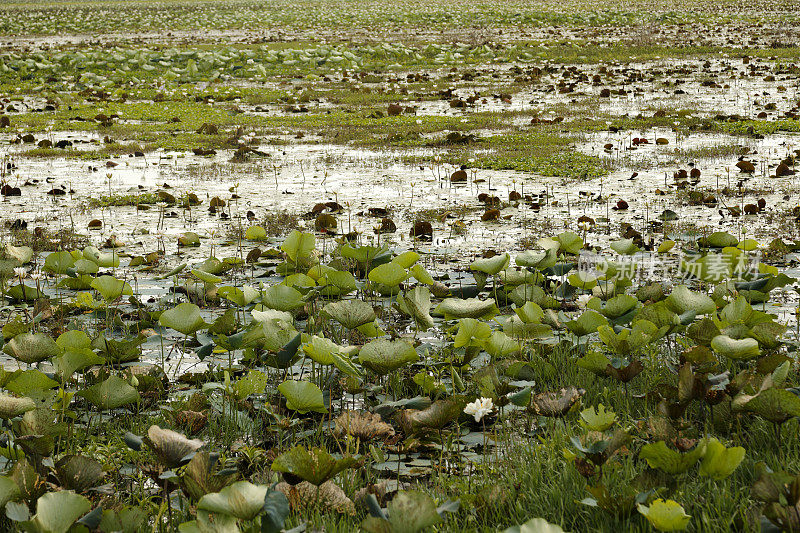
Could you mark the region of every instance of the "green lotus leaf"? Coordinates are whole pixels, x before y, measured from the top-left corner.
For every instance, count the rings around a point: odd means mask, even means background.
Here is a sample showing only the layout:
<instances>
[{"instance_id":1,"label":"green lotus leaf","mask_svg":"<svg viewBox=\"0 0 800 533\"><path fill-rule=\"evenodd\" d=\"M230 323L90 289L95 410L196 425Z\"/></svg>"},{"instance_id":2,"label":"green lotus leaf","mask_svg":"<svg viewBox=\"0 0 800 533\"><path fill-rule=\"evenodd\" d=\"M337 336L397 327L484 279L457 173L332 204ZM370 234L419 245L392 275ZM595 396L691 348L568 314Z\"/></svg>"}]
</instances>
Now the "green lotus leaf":
<instances>
[{"instance_id":1,"label":"green lotus leaf","mask_svg":"<svg viewBox=\"0 0 800 533\"><path fill-rule=\"evenodd\" d=\"M335 458L323 448L315 448L308 450L301 446L297 446L280 455L274 460L271 467L273 471L294 475L318 487L344 470L358 467L359 461L353 457Z\"/></svg>"},{"instance_id":2,"label":"green lotus leaf","mask_svg":"<svg viewBox=\"0 0 800 533\"><path fill-rule=\"evenodd\" d=\"M198 234L194 232L185 232L178 238L178 242L179 246L188 247L200 247L200 238Z\"/></svg>"},{"instance_id":3,"label":"green lotus leaf","mask_svg":"<svg viewBox=\"0 0 800 533\"><path fill-rule=\"evenodd\" d=\"M515 313L519 319L526 323L539 323L544 316L544 312L540 306L533 302L528 301L524 305L514 309Z\"/></svg>"},{"instance_id":4,"label":"green lotus leaf","mask_svg":"<svg viewBox=\"0 0 800 533\"><path fill-rule=\"evenodd\" d=\"M58 479L62 486L68 489L82 492L98 485L104 476L103 465L96 460L86 456L78 455L66 455L59 460L55 465L56 472Z\"/></svg>"},{"instance_id":5,"label":"green lotus leaf","mask_svg":"<svg viewBox=\"0 0 800 533\"><path fill-rule=\"evenodd\" d=\"M293 230L286 238L280 248L285 252L287 256L292 262L296 263L301 259L309 257L315 246L315 238L313 234L301 232L297 230Z\"/></svg>"},{"instance_id":6,"label":"green lotus leaf","mask_svg":"<svg viewBox=\"0 0 800 533\"><path fill-rule=\"evenodd\" d=\"M8 502L17 501L22 495L19 485L9 476L0 476L0 507L4 508Z\"/></svg>"},{"instance_id":7,"label":"green lotus leaf","mask_svg":"<svg viewBox=\"0 0 800 533\"><path fill-rule=\"evenodd\" d=\"M75 265L74 266L76 273L80 275L95 274L100 270L98 264L90 260L81 258L75 261Z\"/></svg>"},{"instance_id":8,"label":"green lotus leaf","mask_svg":"<svg viewBox=\"0 0 800 533\"><path fill-rule=\"evenodd\" d=\"M637 307L639 303L638 299L633 296L626 294L620 294L611 298L602 305L598 298L592 298L586 306L599 312L611 320L616 319L625 315Z\"/></svg>"},{"instance_id":9,"label":"green lotus leaf","mask_svg":"<svg viewBox=\"0 0 800 533\"><path fill-rule=\"evenodd\" d=\"M15 260L21 264L27 264L33 258L34 252L32 248L28 246L21 246L17 247L10 244L6 244L5 251L7 256Z\"/></svg>"},{"instance_id":10,"label":"green lotus leaf","mask_svg":"<svg viewBox=\"0 0 800 533\"><path fill-rule=\"evenodd\" d=\"M428 330L434 326L434 321L430 314L431 300L431 294L428 288L419 286L397 295L397 303L400 310L413 318L417 326L423 330Z\"/></svg>"},{"instance_id":11,"label":"green lotus leaf","mask_svg":"<svg viewBox=\"0 0 800 533\"><path fill-rule=\"evenodd\" d=\"M45 299L49 298L46 294L36 287L28 285L23 283L14 285L8 288L6 292L6 295L16 302L34 302L39 299ZM58 282L60 286L62 282L69 281L83 281L83 278L66 278Z\"/></svg>"},{"instance_id":12,"label":"green lotus leaf","mask_svg":"<svg viewBox=\"0 0 800 533\"><path fill-rule=\"evenodd\" d=\"M352 292L356 290L357 286L355 278L350 272L344 271L338 271L334 270L326 273L318 280L322 287L321 291L322 295L328 297L341 296Z\"/></svg>"},{"instance_id":13,"label":"green lotus leaf","mask_svg":"<svg viewBox=\"0 0 800 533\"><path fill-rule=\"evenodd\" d=\"M287 400L287 408L297 411L302 414L310 412L327 413L328 411L325 405L322 391L314 384L307 381L287 380L282 383L278 386L278 390Z\"/></svg>"},{"instance_id":14,"label":"green lotus leaf","mask_svg":"<svg viewBox=\"0 0 800 533\"><path fill-rule=\"evenodd\" d=\"M163 312L159 318L159 322L163 327L168 327L188 336L207 326L200 313L200 309L197 305L187 302L185 302Z\"/></svg>"},{"instance_id":15,"label":"green lotus leaf","mask_svg":"<svg viewBox=\"0 0 800 533\"><path fill-rule=\"evenodd\" d=\"M491 335L492 331L489 325L476 319L468 318L459 320L459 328L454 338L454 348L474 346L482 348Z\"/></svg>"},{"instance_id":16,"label":"green lotus leaf","mask_svg":"<svg viewBox=\"0 0 800 533\"><path fill-rule=\"evenodd\" d=\"M78 396L84 397L88 401L100 409L104 410L117 408L140 400L140 395L136 389L123 379L117 376L110 376L105 380L77 393Z\"/></svg>"},{"instance_id":17,"label":"green lotus leaf","mask_svg":"<svg viewBox=\"0 0 800 533\"><path fill-rule=\"evenodd\" d=\"M671 331L681 325L681 317L669 309L665 302L661 301L649 304L644 306L635 314L636 318L651 321L657 328L666 328L666 331Z\"/></svg>"},{"instance_id":18,"label":"green lotus leaf","mask_svg":"<svg viewBox=\"0 0 800 533\"><path fill-rule=\"evenodd\" d=\"M631 239L622 239L614 241L609 245L611 249L621 255L631 255L641 250L634 242L634 239L630 238Z\"/></svg>"},{"instance_id":19,"label":"green lotus leaf","mask_svg":"<svg viewBox=\"0 0 800 533\"><path fill-rule=\"evenodd\" d=\"M501 533L564 533L564 530L558 525L547 522L544 518L532 518L523 524L507 528Z\"/></svg>"},{"instance_id":20,"label":"green lotus leaf","mask_svg":"<svg viewBox=\"0 0 800 533\"><path fill-rule=\"evenodd\" d=\"M632 329L623 329L620 333L616 333L609 325L603 325L597 328L598 334L602 342L617 354L625 356L630 354L641 348L656 338L659 332L658 328L653 324L646 320L637 320L632 325Z\"/></svg>"},{"instance_id":21,"label":"green lotus leaf","mask_svg":"<svg viewBox=\"0 0 800 533\"><path fill-rule=\"evenodd\" d=\"M760 391L760 392L752 397L746 398L742 406L745 410L753 413L770 422L777 424L781 424L794 417L800 417L800 397L788 390L781 388L771 387Z\"/></svg>"},{"instance_id":22,"label":"green lotus leaf","mask_svg":"<svg viewBox=\"0 0 800 533\"><path fill-rule=\"evenodd\" d=\"M511 315L505 322L503 328L504 333L513 338L518 339L540 339L552 335L552 330L549 325L533 322L525 322L516 315Z\"/></svg>"},{"instance_id":23,"label":"green lotus leaf","mask_svg":"<svg viewBox=\"0 0 800 533\"><path fill-rule=\"evenodd\" d=\"M199 269L193 269L191 272L193 276L194 276L205 283L212 285L215 285L223 281L223 278L213 274L204 271Z\"/></svg>"},{"instance_id":24,"label":"green lotus leaf","mask_svg":"<svg viewBox=\"0 0 800 533\"><path fill-rule=\"evenodd\" d=\"M250 285L245 285L240 288L231 286L226 286L220 287L217 291L218 296L222 297L234 303L239 307L243 307L248 305L258 298L260 295L259 291Z\"/></svg>"},{"instance_id":25,"label":"green lotus leaf","mask_svg":"<svg viewBox=\"0 0 800 533\"><path fill-rule=\"evenodd\" d=\"M335 363L334 353L341 353L341 347L329 339L315 335L303 347L304 352L313 360L318 363L324 365L330 365Z\"/></svg>"},{"instance_id":26,"label":"green lotus leaf","mask_svg":"<svg viewBox=\"0 0 800 533\"><path fill-rule=\"evenodd\" d=\"M351 330L374 321L376 317L374 310L370 304L362 300L350 299L348 300L342 300L328 304L321 310L324 314L340 323L344 327Z\"/></svg>"},{"instance_id":27,"label":"green lotus leaf","mask_svg":"<svg viewBox=\"0 0 800 533\"><path fill-rule=\"evenodd\" d=\"M522 267L534 268L538 270L543 270L555 265L557 258L556 247L543 250L531 250L523 252L517 255L515 259L516 264Z\"/></svg>"},{"instance_id":28,"label":"green lotus leaf","mask_svg":"<svg viewBox=\"0 0 800 533\"><path fill-rule=\"evenodd\" d=\"M391 262L396 264L404 269L408 269L412 267L419 260L420 256L417 252L410 250L402 253L393 258Z\"/></svg>"},{"instance_id":29,"label":"green lotus leaf","mask_svg":"<svg viewBox=\"0 0 800 533\"><path fill-rule=\"evenodd\" d=\"M148 339L141 333L135 337L131 337L118 339L110 339L101 334L96 337L92 340L92 347L100 352L100 355L106 359L115 363L123 363L137 360L142 354L141 345Z\"/></svg>"},{"instance_id":30,"label":"green lotus leaf","mask_svg":"<svg viewBox=\"0 0 800 533\"><path fill-rule=\"evenodd\" d=\"M561 306L560 302L544 292L543 288L537 285L523 284L514 288L509 295L514 304L521 307L526 301L531 301L543 308L557 309Z\"/></svg>"},{"instance_id":31,"label":"green lotus leaf","mask_svg":"<svg viewBox=\"0 0 800 533\"><path fill-rule=\"evenodd\" d=\"M197 508L209 512L231 516L243 520L252 520L260 514L263 508L268 486L259 486L246 481L238 481L218 492L204 495L197 504Z\"/></svg>"},{"instance_id":32,"label":"green lotus leaf","mask_svg":"<svg viewBox=\"0 0 800 533\"><path fill-rule=\"evenodd\" d=\"M394 287L398 285L406 279L408 275L405 269L395 263L386 263L373 268L369 273L368 278L371 282L384 285L388 287Z\"/></svg>"},{"instance_id":33,"label":"green lotus leaf","mask_svg":"<svg viewBox=\"0 0 800 533\"><path fill-rule=\"evenodd\" d=\"M427 285L433 285L434 281L432 277L428 271L420 264L416 264L409 269L410 274L420 283Z\"/></svg>"},{"instance_id":34,"label":"green lotus leaf","mask_svg":"<svg viewBox=\"0 0 800 533\"><path fill-rule=\"evenodd\" d=\"M227 262L219 260L218 258L211 256L198 265L198 270L214 275L220 275L233 268L233 265Z\"/></svg>"},{"instance_id":35,"label":"green lotus leaf","mask_svg":"<svg viewBox=\"0 0 800 533\"><path fill-rule=\"evenodd\" d=\"M606 370L611 362L605 355L600 352L592 351L588 351L584 356L579 359L577 363L578 367L588 371L597 376L603 377L609 375Z\"/></svg>"},{"instance_id":36,"label":"green lotus leaf","mask_svg":"<svg viewBox=\"0 0 800 533\"><path fill-rule=\"evenodd\" d=\"M91 349L91 339L86 333L80 330L70 330L61 334L55 341L58 346L63 350L74 350Z\"/></svg>"},{"instance_id":37,"label":"green lotus leaf","mask_svg":"<svg viewBox=\"0 0 800 533\"><path fill-rule=\"evenodd\" d=\"M559 251L571 255L577 255L583 247L584 243L582 239L578 235L573 232L566 231L556 236L555 240L559 243Z\"/></svg>"},{"instance_id":38,"label":"green lotus leaf","mask_svg":"<svg viewBox=\"0 0 800 533\"><path fill-rule=\"evenodd\" d=\"M293 328L293 316L288 312L271 309L267 309L262 306L256 306L251 312L253 319L257 322L265 323L270 322L276 322L280 327L287 328Z\"/></svg>"},{"instance_id":39,"label":"green lotus leaf","mask_svg":"<svg viewBox=\"0 0 800 533\"><path fill-rule=\"evenodd\" d=\"M154 276L154 280L161 280L169 278L172 278L185 269L187 265L186 262L178 265L166 273L160 275Z\"/></svg>"},{"instance_id":40,"label":"green lotus leaf","mask_svg":"<svg viewBox=\"0 0 800 533\"><path fill-rule=\"evenodd\" d=\"M498 277L501 282L508 287L513 287L524 284L532 284L534 285L542 283L544 279L543 275L539 272L516 267L514 268L507 268L499 273Z\"/></svg>"},{"instance_id":41,"label":"green lotus leaf","mask_svg":"<svg viewBox=\"0 0 800 533\"><path fill-rule=\"evenodd\" d=\"M186 466L183 474L180 479L181 486L193 500L198 500L207 494L218 492L238 478L238 472L222 471L214 471L214 465L219 466L219 461L213 460L211 455L208 451L202 450L198 450Z\"/></svg>"},{"instance_id":42,"label":"green lotus leaf","mask_svg":"<svg viewBox=\"0 0 800 533\"><path fill-rule=\"evenodd\" d=\"M781 337L787 330L789 326L773 321L767 322L760 322L750 329L749 334L751 337L757 340L759 345L769 349L775 349L781 345Z\"/></svg>"},{"instance_id":43,"label":"green lotus leaf","mask_svg":"<svg viewBox=\"0 0 800 533\"><path fill-rule=\"evenodd\" d=\"M312 277L302 273L295 273L286 276L280 284L296 288L302 292L307 292L302 289L309 289L318 285Z\"/></svg>"},{"instance_id":44,"label":"green lotus leaf","mask_svg":"<svg viewBox=\"0 0 800 533\"><path fill-rule=\"evenodd\" d=\"M680 315L689 311L693 311L696 315L711 314L716 310L716 304L708 295L692 292L689 288L684 285L678 285L673 290L666 300L668 306L675 312Z\"/></svg>"},{"instance_id":45,"label":"green lotus leaf","mask_svg":"<svg viewBox=\"0 0 800 533\"><path fill-rule=\"evenodd\" d=\"M351 359L350 353L352 350L344 349L339 352L332 353L333 363L336 368L343 373L349 376L357 378L361 378L364 374L362 370L355 366Z\"/></svg>"},{"instance_id":46,"label":"green lotus leaf","mask_svg":"<svg viewBox=\"0 0 800 533\"><path fill-rule=\"evenodd\" d=\"M491 356L497 358L505 357L521 352L521 344L501 331L493 331L489 339L485 343L484 348Z\"/></svg>"},{"instance_id":47,"label":"green lotus leaf","mask_svg":"<svg viewBox=\"0 0 800 533\"><path fill-rule=\"evenodd\" d=\"M95 263L98 267L107 268L117 268L120 264L120 258L118 252L114 250L105 253L92 246L86 246L82 253L84 259ZM76 269L77 267L78 261L76 261Z\"/></svg>"},{"instance_id":48,"label":"green lotus leaf","mask_svg":"<svg viewBox=\"0 0 800 533\"><path fill-rule=\"evenodd\" d=\"M28 521L24 521L19 524L24 531L39 533L66 533L79 518L88 512L91 507L91 502L86 498L71 491L64 490L56 492L48 492L37 499L37 513Z\"/></svg>"},{"instance_id":49,"label":"green lotus leaf","mask_svg":"<svg viewBox=\"0 0 800 533\"><path fill-rule=\"evenodd\" d=\"M707 447L707 442L704 440L697 444L697 446L689 452L683 453L668 448L664 441L660 441L656 443L650 443L643 445L639 453L639 457L646 460L649 466L672 475L684 473L694 466L698 461L704 457Z\"/></svg>"},{"instance_id":50,"label":"green lotus leaf","mask_svg":"<svg viewBox=\"0 0 800 533\"><path fill-rule=\"evenodd\" d=\"M443 520L437 512L436 504L429 495L416 491L400 491L388 505L388 518L384 518L372 516L365 519L361 526L362 531L369 533L418 533L430 527L440 524Z\"/></svg>"},{"instance_id":51,"label":"green lotus leaf","mask_svg":"<svg viewBox=\"0 0 800 533\"><path fill-rule=\"evenodd\" d=\"M267 239L267 232L263 227L256 225L250 227L246 230L244 238L248 240L255 241L262 241Z\"/></svg>"},{"instance_id":52,"label":"green lotus leaf","mask_svg":"<svg viewBox=\"0 0 800 533\"><path fill-rule=\"evenodd\" d=\"M58 275L66 274L68 269L73 268L75 264L75 260L70 253L63 251L50 253L45 259L42 269L53 274Z\"/></svg>"},{"instance_id":53,"label":"green lotus leaf","mask_svg":"<svg viewBox=\"0 0 800 533\"><path fill-rule=\"evenodd\" d=\"M3 351L19 361L30 364L40 362L60 354L61 350L56 342L48 335L44 333L23 333L16 336L7 344L3 347Z\"/></svg>"},{"instance_id":54,"label":"green lotus leaf","mask_svg":"<svg viewBox=\"0 0 800 533\"><path fill-rule=\"evenodd\" d=\"M596 311L591 309L586 309L577 319L566 322L565 324L567 328L579 337L595 333L600 326L608 325L607 319L602 315Z\"/></svg>"},{"instance_id":55,"label":"green lotus leaf","mask_svg":"<svg viewBox=\"0 0 800 533\"><path fill-rule=\"evenodd\" d=\"M482 258L475 261L470 265L470 270L482 272L488 275L495 275L506 268L510 261L510 255L507 253L496 255L490 258Z\"/></svg>"},{"instance_id":56,"label":"green lotus leaf","mask_svg":"<svg viewBox=\"0 0 800 533\"><path fill-rule=\"evenodd\" d=\"M94 279L90 286L99 292L104 299L108 302L113 301L119 298L123 295L132 295L133 293L131 286L126 282L115 278L109 275L104 275Z\"/></svg>"},{"instance_id":57,"label":"green lotus leaf","mask_svg":"<svg viewBox=\"0 0 800 533\"><path fill-rule=\"evenodd\" d=\"M361 365L375 373L381 375L385 375L406 365L417 361L419 357L413 346L408 341L400 340L378 339L365 344L361 349L359 353L359 361Z\"/></svg>"},{"instance_id":58,"label":"green lotus leaf","mask_svg":"<svg viewBox=\"0 0 800 533\"><path fill-rule=\"evenodd\" d=\"M96 354L89 348L66 349L61 355L53 358L53 364L60 379L65 380L69 379L73 373L95 365L103 364L105 360Z\"/></svg>"},{"instance_id":59,"label":"green lotus leaf","mask_svg":"<svg viewBox=\"0 0 800 533\"><path fill-rule=\"evenodd\" d=\"M293 359L296 352L300 344L299 339L297 339L297 347L293 341L297 338L298 333L291 325L286 323L281 320L271 320L262 323L262 330L264 346L266 349L274 353L281 353L290 343L295 353L287 354L289 359Z\"/></svg>"},{"instance_id":60,"label":"green lotus leaf","mask_svg":"<svg viewBox=\"0 0 800 533\"><path fill-rule=\"evenodd\" d=\"M580 423L583 427L593 431L597 431L602 432L610 428L617 421L617 416L615 412L611 410L607 410L601 403L596 407L590 407L580 412Z\"/></svg>"},{"instance_id":61,"label":"green lotus leaf","mask_svg":"<svg viewBox=\"0 0 800 533\"><path fill-rule=\"evenodd\" d=\"M30 395L38 391L45 391L57 387L58 383L37 369L30 369L23 371L16 371L11 374L4 385L5 389L13 393L20 395Z\"/></svg>"},{"instance_id":62,"label":"green lotus leaf","mask_svg":"<svg viewBox=\"0 0 800 533\"><path fill-rule=\"evenodd\" d=\"M0 393L0 418L6 420L20 416L27 412L36 409L36 404L33 399L26 397L17 397L6 394Z\"/></svg>"},{"instance_id":63,"label":"green lotus leaf","mask_svg":"<svg viewBox=\"0 0 800 533\"><path fill-rule=\"evenodd\" d=\"M700 345L709 346L712 340L720 334L720 331L712 319L706 317L690 325L686 331L686 335Z\"/></svg>"},{"instance_id":64,"label":"green lotus leaf","mask_svg":"<svg viewBox=\"0 0 800 533\"><path fill-rule=\"evenodd\" d=\"M597 277L588 272L580 271L571 275L567 279L570 285L582 290L590 290L597 285Z\"/></svg>"},{"instance_id":65,"label":"green lotus leaf","mask_svg":"<svg viewBox=\"0 0 800 533\"><path fill-rule=\"evenodd\" d=\"M364 245L355 248L349 245L340 247L340 251L343 257L355 260L363 266L370 264L375 265L389 262L391 258L387 247L383 246L379 247Z\"/></svg>"},{"instance_id":66,"label":"green lotus leaf","mask_svg":"<svg viewBox=\"0 0 800 533\"><path fill-rule=\"evenodd\" d=\"M337 269L325 264L319 263L314 265L307 271L307 275L317 281L321 280L325 276L330 273L337 272Z\"/></svg>"},{"instance_id":67,"label":"green lotus leaf","mask_svg":"<svg viewBox=\"0 0 800 533\"><path fill-rule=\"evenodd\" d=\"M715 438L711 438L708 443L706 453L700 465L699 472L701 475L718 480L724 479L731 475L735 469L739 466L745 455L745 449L742 447L735 447L727 448Z\"/></svg>"},{"instance_id":68,"label":"green lotus leaf","mask_svg":"<svg viewBox=\"0 0 800 533\"><path fill-rule=\"evenodd\" d=\"M266 289L263 294L263 303L268 307L281 311L291 311L304 305L303 295L297 289L283 285L273 285Z\"/></svg>"},{"instance_id":69,"label":"green lotus leaf","mask_svg":"<svg viewBox=\"0 0 800 533\"><path fill-rule=\"evenodd\" d=\"M718 248L735 247L738 243L738 239L729 233L720 231L721 232L715 232L711 234L705 239L705 243L710 247Z\"/></svg>"},{"instance_id":70,"label":"green lotus leaf","mask_svg":"<svg viewBox=\"0 0 800 533\"><path fill-rule=\"evenodd\" d=\"M243 400L249 396L255 394L263 394L269 382L269 377L262 372L255 370L250 370L247 374L238 380L236 382L233 386L234 394L239 400Z\"/></svg>"},{"instance_id":71,"label":"green lotus leaf","mask_svg":"<svg viewBox=\"0 0 800 533\"><path fill-rule=\"evenodd\" d=\"M741 360L748 360L756 358L760 355L760 351L758 341L752 338L738 339L734 339L726 335L717 335L712 340L710 345L714 352L722 355L730 359Z\"/></svg>"},{"instance_id":72,"label":"green lotus leaf","mask_svg":"<svg viewBox=\"0 0 800 533\"><path fill-rule=\"evenodd\" d=\"M673 500L656 499L649 507L642 504L638 504L638 510L651 524L656 530L668 532L673 531L681 531L687 528L692 516L686 514L682 506Z\"/></svg>"},{"instance_id":73,"label":"green lotus leaf","mask_svg":"<svg viewBox=\"0 0 800 533\"><path fill-rule=\"evenodd\" d=\"M490 318L499 312L494 299L482 300L475 298L466 299L454 298L447 298L438 305L435 310L436 314L444 316L447 319L472 318Z\"/></svg>"},{"instance_id":74,"label":"green lotus leaf","mask_svg":"<svg viewBox=\"0 0 800 533\"><path fill-rule=\"evenodd\" d=\"M459 397L450 398L436 401L426 408L421 410L413 409L405 409L400 412L399 419L400 424L408 435L416 434L430 430L438 430L442 428L459 417L466 403Z\"/></svg>"},{"instance_id":75,"label":"green lotus leaf","mask_svg":"<svg viewBox=\"0 0 800 533\"><path fill-rule=\"evenodd\" d=\"M760 245L756 240L752 239L743 239L736 244L736 248L743 251L747 252L752 251L758 249Z\"/></svg>"}]
</instances>

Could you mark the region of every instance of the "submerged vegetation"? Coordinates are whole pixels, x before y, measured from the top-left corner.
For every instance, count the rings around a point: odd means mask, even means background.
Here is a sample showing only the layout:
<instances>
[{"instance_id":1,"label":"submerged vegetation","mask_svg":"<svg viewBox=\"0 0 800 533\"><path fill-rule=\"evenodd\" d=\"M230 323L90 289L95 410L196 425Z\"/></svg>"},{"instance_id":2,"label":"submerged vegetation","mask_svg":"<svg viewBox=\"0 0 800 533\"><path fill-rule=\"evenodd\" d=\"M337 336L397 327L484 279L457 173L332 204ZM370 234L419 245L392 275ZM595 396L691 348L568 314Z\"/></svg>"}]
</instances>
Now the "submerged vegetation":
<instances>
[{"instance_id":1,"label":"submerged vegetation","mask_svg":"<svg viewBox=\"0 0 800 533\"><path fill-rule=\"evenodd\" d=\"M0 529L47 533L81 532L478 531L800 531L800 374L800 273L798 8L792 1L654 3L452 2L306 2L227 0L12 2L0 10L0 195L5 208L0 236Z\"/></svg>"}]
</instances>

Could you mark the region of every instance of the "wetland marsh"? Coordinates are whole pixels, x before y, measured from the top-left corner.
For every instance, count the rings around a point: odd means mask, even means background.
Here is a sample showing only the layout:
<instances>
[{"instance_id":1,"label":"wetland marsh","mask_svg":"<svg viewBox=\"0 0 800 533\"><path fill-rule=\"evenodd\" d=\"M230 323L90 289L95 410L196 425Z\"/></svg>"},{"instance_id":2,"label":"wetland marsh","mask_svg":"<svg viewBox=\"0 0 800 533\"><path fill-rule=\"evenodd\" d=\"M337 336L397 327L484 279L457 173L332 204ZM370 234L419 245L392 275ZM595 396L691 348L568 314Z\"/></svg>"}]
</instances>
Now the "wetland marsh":
<instances>
[{"instance_id":1,"label":"wetland marsh","mask_svg":"<svg viewBox=\"0 0 800 533\"><path fill-rule=\"evenodd\" d=\"M555 2L271 0L89 0L32 2L12 0L0 6L0 285L0 424L0 528L32 532L445 531L800 531L800 361L800 4L794 1Z\"/></svg>"}]
</instances>

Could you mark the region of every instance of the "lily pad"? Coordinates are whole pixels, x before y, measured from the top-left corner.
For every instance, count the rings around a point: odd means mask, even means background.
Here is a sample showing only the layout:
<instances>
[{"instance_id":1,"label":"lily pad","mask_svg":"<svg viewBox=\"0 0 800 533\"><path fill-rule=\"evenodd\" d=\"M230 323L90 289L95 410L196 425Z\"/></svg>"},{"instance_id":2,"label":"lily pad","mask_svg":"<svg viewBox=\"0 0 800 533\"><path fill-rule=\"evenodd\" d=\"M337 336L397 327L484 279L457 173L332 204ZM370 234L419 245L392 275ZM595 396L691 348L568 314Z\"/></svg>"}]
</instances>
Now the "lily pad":
<instances>
[{"instance_id":1,"label":"lily pad","mask_svg":"<svg viewBox=\"0 0 800 533\"><path fill-rule=\"evenodd\" d=\"M702 441L691 451L683 453L668 448L664 440L659 442L646 444L640 449L639 457L646 460L649 466L652 468L658 469L668 474L674 475L686 472L705 456L707 445L707 441Z\"/></svg>"},{"instance_id":2,"label":"lily pad","mask_svg":"<svg viewBox=\"0 0 800 533\"><path fill-rule=\"evenodd\" d=\"M437 314L445 316L446 319L471 318L490 318L499 312L494 299L482 300L475 298L466 299L452 298L447 298L438 305L435 310Z\"/></svg>"},{"instance_id":3,"label":"lily pad","mask_svg":"<svg viewBox=\"0 0 800 533\"><path fill-rule=\"evenodd\" d=\"M351 330L374 321L376 317L374 310L370 304L362 300L348 299L327 304L322 311L324 314L340 323L344 327Z\"/></svg>"},{"instance_id":4,"label":"lily pad","mask_svg":"<svg viewBox=\"0 0 800 533\"><path fill-rule=\"evenodd\" d=\"M704 476L719 480L729 477L740 464L744 458L746 450L742 447L735 447L727 448L715 438L711 438L708 443L706 453L700 465L699 473Z\"/></svg>"},{"instance_id":5,"label":"lily pad","mask_svg":"<svg viewBox=\"0 0 800 533\"><path fill-rule=\"evenodd\" d=\"M672 500L656 499L649 507L642 504L637 504L638 511L647 519L656 530L668 532L673 531L681 531L687 528L692 517L687 515L681 505Z\"/></svg>"},{"instance_id":6,"label":"lily pad","mask_svg":"<svg viewBox=\"0 0 800 533\"><path fill-rule=\"evenodd\" d=\"M39 362L50 358L59 355L61 351L56 342L48 335L44 333L23 333L14 337L9 343L4 346L3 351L19 361L30 364Z\"/></svg>"},{"instance_id":7,"label":"lily pad","mask_svg":"<svg viewBox=\"0 0 800 533\"><path fill-rule=\"evenodd\" d=\"M287 407L302 414L308 413L310 411L322 413L329 412L325 406L322 391L314 384L307 381L297 380L286 380L278 386L278 390L287 400Z\"/></svg>"},{"instance_id":8,"label":"lily pad","mask_svg":"<svg viewBox=\"0 0 800 533\"><path fill-rule=\"evenodd\" d=\"M78 519L89 511L91 504L88 499L71 491L60 491L56 492L48 492L37 499L37 512L30 520L19 523L23 530L38 533L66 533Z\"/></svg>"},{"instance_id":9,"label":"lily pad","mask_svg":"<svg viewBox=\"0 0 800 533\"><path fill-rule=\"evenodd\" d=\"M347 469L355 468L361 463L354 457L335 458L323 448L313 448L309 450L301 446L297 446L280 455L273 461L271 470L293 475L316 486L320 486L325 482L333 478L339 473Z\"/></svg>"},{"instance_id":10,"label":"lily pad","mask_svg":"<svg viewBox=\"0 0 800 533\"><path fill-rule=\"evenodd\" d=\"M159 323L163 326L171 328L185 335L191 335L203 327L207 326L200 313L200 309L197 305L187 302L185 302L163 312L159 319Z\"/></svg>"},{"instance_id":11,"label":"lily pad","mask_svg":"<svg viewBox=\"0 0 800 533\"><path fill-rule=\"evenodd\" d=\"M247 481L238 481L216 493L206 494L199 501L197 507L206 511L231 516L243 520L252 520L260 514L264 506L265 497L268 490L268 486L255 485Z\"/></svg>"},{"instance_id":12,"label":"lily pad","mask_svg":"<svg viewBox=\"0 0 800 533\"><path fill-rule=\"evenodd\" d=\"M416 351L412 345L406 341L397 339L399 340L378 339L370 342L363 346L359 353L359 362L365 367L379 375L385 375L406 365L417 361L419 357Z\"/></svg>"},{"instance_id":13,"label":"lily pad","mask_svg":"<svg viewBox=\"0 0 800 533\"><path fill-rule=\"evenodd\" d=\"M97 407L104 410L117 408L140 400L140 396L137 390L127 382L118 376L110 376L105 380L77 393L77 395L84 397L88 401Z\"/></svg>"},{"instance_id":14,"label":"lily pad","mask_svg":"<svg viewBox=\"0 0 800 533\"><path fill-rule=\"evenodd\" d=\"M748 360L756 358L760 355L760 351L758 341L752 338L738 339L734 339L726 335L716 335L711 342L711 348L717 353L731 359L740 360Z\"/></svg>"}]
</instances>

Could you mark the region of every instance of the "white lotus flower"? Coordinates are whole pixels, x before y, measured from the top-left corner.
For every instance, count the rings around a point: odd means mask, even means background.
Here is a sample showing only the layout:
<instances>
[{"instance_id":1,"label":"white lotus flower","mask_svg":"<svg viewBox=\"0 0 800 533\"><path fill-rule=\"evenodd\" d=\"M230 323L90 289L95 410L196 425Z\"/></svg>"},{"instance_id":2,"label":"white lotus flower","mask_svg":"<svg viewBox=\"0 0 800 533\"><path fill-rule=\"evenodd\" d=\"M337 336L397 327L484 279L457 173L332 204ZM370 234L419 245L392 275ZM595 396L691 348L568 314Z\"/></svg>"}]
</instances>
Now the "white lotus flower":
<instances>
[{"instance_id":1,"label":"white lotus flower","mask_svg":"<svg viewBox=\"0 0 800 533\"><path fill-rule=\"evenodd\" d=\"M590 294L582 294L577 297L577 304L579 308L585 308L588 302L592 297L592 295Z\"/></svg>"},{"instance_id":2,"label":"white lotus flower","mask_svg":"<svg viewBox=\"0 0 800 533\"><path fill-rule=\"evenodd\" d=\"M40 272L36 272L30 275L32 280L37 281L41 280L43 278L43 274Z\"/></svg>"},{"instance_id":3,"label":"white lotus flower","mask_svg":"<svg viewBox=\"0 0 800 533\"><path fill-rule=\"evenodd\" d=\"M469 415L473 415L476 422L481 421L483 417L490 413L494 409L493 403L491 398L486 398L482 397L466 405L463 412Z\"/></svg>"},{"instance_id":4,"label":"white lotus flower","mask_svg":"<svg viewBox=\"0 0 800 533\"><path fill-rule=\"evenodd\" d=\"M27 276L27 272L25 268L23 267L16 267L12 270L15 276L20 278L24 278Z\"/></svg>"}]
</instances>

